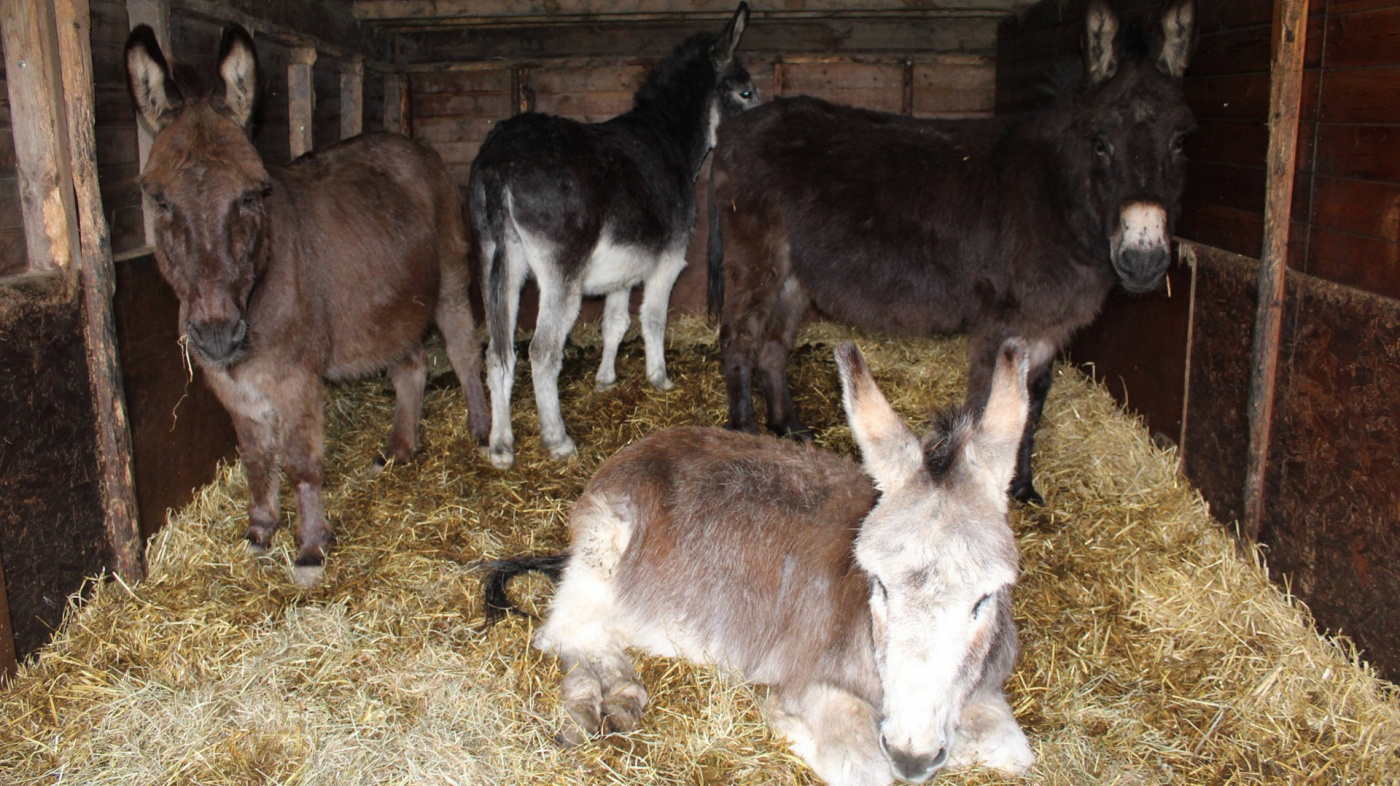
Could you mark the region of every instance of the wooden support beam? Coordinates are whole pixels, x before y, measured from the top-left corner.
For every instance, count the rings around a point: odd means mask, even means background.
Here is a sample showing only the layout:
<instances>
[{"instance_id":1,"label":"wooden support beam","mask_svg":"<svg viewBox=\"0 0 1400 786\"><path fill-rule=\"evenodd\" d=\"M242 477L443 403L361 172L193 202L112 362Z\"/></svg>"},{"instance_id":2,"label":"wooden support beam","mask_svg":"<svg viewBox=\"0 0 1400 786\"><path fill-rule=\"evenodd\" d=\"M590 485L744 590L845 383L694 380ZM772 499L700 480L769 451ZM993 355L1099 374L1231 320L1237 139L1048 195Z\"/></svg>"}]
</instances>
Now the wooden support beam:
<instances>
[{"instance_id":1,"label":"wooden support beam","mask_svg":"<svg viewBox=\"0 0 1400 786\"><path fill-rule=\"evenodd\" d=\"M0 687L2 687L16 674L18 665L14 643L14 635L8 603L4 577L3 562L3 554L0 554Z\"/></svg>"},{"instance_id":2,"label":"wooden support beam","mask_svg":"<svg viewBox=\"0 0 1400 786\"><path fill-rule=\"evenodd\" d=\"M99 482L105 509L105 526L114 572L128 582L138 582L144 575L142 539L136 503L131 440L118 353L112 301L116 288L109 229L103 214L97 171L93 73L90 48L90 0L54 0L66 109L69 146L80 237L81 279L83 287L87 357L98 431Z\"/></svg>"},{"instance_id":3,"label":"wooden support beam","mask_svg":"<svg viewBox=\"0 0 1400 786\"><path fill-rule=\"evenodd\" d=\"M171 53L170 42L170 0L127 0L127 10L131 30L142 24L150 25L164 54L169 57ZM142 193L142 206L145 244L154 247L155 241L154 225L156 213L155 205L148 196ZM137 122L138 144L138 158L141 172L145 170L154 136L144 123Z\"/></svg>"},{"instance_id":4,"label":"wooden support beam","mask_svg":"<svg viewBox=\"0 0 1400 786\"><path fill-rule=\"evenodd\" d=\"M363 58L354 57L344 62L340 75L340 139L346 139L361 134L363 130L363 97L364 69Z\"/></svg>"},{"instance_id":5,"label":"wooden support beam","mask_svg":"<svg viewBox=\"0 0 1400 786\"><path fill-rule=\"evenodd\" d=\"M531 67L518 67L511 70L512 78L512 106L515 114L521 114L534 111L536 98L536 94L531 82Z\"/></svg>"},{"instance_id":6,"label":"wooden support beam","mask_svg":"<svg viewBox=\"0 0 1400 786\"><path fill-rule=\"evenodd\" d=\"M384 76L383 102L384 100L383 116L384 130L391 132L409 136L411 132L408 103L409 95L407 75L402 73L389 73Z\"/></svg>"},{"instance_id":7,"label":"wooden support beam","mask_svg":"<svg viewBox=\"0 0 1400 786\"><path fill-rule=\"evenodd\" d=\"M914 96L914 61L910 58L905 58L902 63L902 81L901 114L908 116L913 114Z\"/></svg>"},{"instance_id":8,"label":"wooden support beam","mask_svg":"<svg viewBox=\"0 0 1400 786\"><path fill-rule=\"evenodd\" d=\"M1248 414L1250 439L1244 493L1244 531L1254 540L1259 536L1264 516L1264 496L1274 403L1283 305L1284 301L1298 123L1300 111L1308 0L1276 0L1273 15L1273 60L1271 74L1264 237L1258 287L1258 300L1254 333Z\"/></svg>"},{"instance_id":9,"label":"wooden support beam","mask_svg":"<svg viewBox=\"0 0 1400 786\"><path fill-rule=\"evenodd\" d=\"M3 40L19 191L30 270L67 270L77 257L76 209L72 189L66 125L64 121L61 76L52 3L27 0L0 0L0 30Z\"/></svg>"},{"instance_id":10,"label":"wooden support beam","mask_svg":"<svg viewBox=\"0 0 1400 786\"><path fill-rule=\"evenodd\" d=\"M313 69L317 54L313 47L298 47L291 50L288 68L288 108L290 139L290 155L294 159L312 150L314 146L314 107L315 103Z\"/></svg>"},{"instance_id":11,"label":"wooden support beam","mask_svg":"<svg viewBox=\"0 0 1400 786\"><path fill-rule=\"evenodd\" d=\"M732 15L736 4L733 0L355 0L353 14L358 20L378 24L466 24L517 23L522 20L547 18L557 23L594 23L611 21L686 17L724 19ZM951 0L913 4L903 0L791 0L776 7L754 9L755 19L830 17L837 15L871 15L890 14L1003 16L1018 5L1017 0Z\"/></svg>"}]
</instances>

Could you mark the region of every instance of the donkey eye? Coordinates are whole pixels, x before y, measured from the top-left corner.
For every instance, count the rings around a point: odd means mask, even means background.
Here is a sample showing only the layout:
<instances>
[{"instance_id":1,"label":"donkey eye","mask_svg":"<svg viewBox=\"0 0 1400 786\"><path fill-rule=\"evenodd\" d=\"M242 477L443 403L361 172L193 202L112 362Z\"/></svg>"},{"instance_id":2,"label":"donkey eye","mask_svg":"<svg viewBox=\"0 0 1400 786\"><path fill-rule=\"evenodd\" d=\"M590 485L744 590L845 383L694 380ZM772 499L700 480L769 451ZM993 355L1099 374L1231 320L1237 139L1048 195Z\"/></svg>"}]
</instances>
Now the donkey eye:
<instances>
[{"instance_id":1,"label":"donkey eye","mask_svg":"<svg viewBox=\"0 0 1400 786\"><path fill-rule=\"evenodd\" d=\"M1184 148L1185 134L1178 133L1173 138L1171 142L1170 149L1173 154L1179 154L1183 152Z\"/></svg>"},{"instance_id":2,"label":"donkey eye","mask_svg":"<svg viewBox=\"0 0 1400 786\"><path fill-rule=\"evenodd\" d=\"M161 194L155 193L150 193L149 195L154 205L163 212L169 212L170 208L169 204L165 197Z\"/></svg>"},{"instance_id":3,"label":"donkey eye","mask_svg":"<svg viewBox=\"0 0 1400 786\"><path fill-rule=\"evenodd\" d=\"M259 203L261 196L258 192L246 192L241 196L240 203L243 208L253 208Z\"/></svg>"},{"instance_id":4,"label":"donkey eye","mask_svg":"<svg viewBox=\"0 0 1400 786\"><path fill-rule=\"evenodd\" d=\"M1101 136L1094 139L1095 154L1107 158L1111 158L1114 152L1112 144Z\"/></svg>"},{"instance_id":5,"label":"donkey eye","mask_svg":"<svg viewBox=\"0 0 1400 786\"><path fill-rule=\"evenodd\" d=\"M751 98L753 94L753 90L744 90L739 94L741 98L746 99L746 100Z\"/></svg>"},{"instance_id":6,"label":"donkey eye","mask_svg":"<svg viewBox=\"0 0 1400 786\"><path fill-rule=\"evenodd\" d=\"M991 598L991 594L987 594L982 596L972 610L972 619L978 619L985 610L987 605Z\"/></svg>"},{"instance_id":7,"label":"donkey eye","mask_svg":"<svg viewBox=\"0 0 1400 786\"><path fill-rule=\"evenodd\" d=\"M873 586L879 596L882 600L886 598L887 594L886 589L882 582L878 578L871 576Z\"/></svg>"}]
</instances>

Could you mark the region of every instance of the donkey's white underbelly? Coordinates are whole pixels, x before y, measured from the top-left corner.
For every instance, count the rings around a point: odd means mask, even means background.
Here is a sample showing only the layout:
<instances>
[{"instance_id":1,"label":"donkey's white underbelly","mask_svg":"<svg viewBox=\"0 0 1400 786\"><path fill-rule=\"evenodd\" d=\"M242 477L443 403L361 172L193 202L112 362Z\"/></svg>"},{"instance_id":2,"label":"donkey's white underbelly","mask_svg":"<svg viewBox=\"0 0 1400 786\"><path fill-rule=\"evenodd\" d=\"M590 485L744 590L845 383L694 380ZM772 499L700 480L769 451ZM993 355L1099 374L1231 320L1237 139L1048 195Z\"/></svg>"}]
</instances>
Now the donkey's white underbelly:
<instances>
[{"instance_id":1,"label":"donkey's white underbelly","mask_svg":"<svg viewBox=\"0 0 1400 786\"><path fill-rule=\"evenodd\" d=\"M594 250L585 271L583 282L583 294L588 295L602 295L621 289L630 289L643 281L655 269L657 262L657 252L642 247L615 244L605 233Z\"/></svg>"}]
</instances>

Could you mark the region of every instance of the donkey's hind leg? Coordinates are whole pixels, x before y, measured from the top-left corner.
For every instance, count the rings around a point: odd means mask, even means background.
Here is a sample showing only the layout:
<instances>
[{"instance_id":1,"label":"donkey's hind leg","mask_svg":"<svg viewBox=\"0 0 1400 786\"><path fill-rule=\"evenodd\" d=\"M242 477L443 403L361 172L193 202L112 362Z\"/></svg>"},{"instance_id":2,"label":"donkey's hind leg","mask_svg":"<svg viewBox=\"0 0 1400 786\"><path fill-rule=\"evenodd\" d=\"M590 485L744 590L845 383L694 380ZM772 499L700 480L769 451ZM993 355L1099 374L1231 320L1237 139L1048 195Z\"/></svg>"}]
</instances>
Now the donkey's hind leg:
<instances>
[{"instance_id":1,"label":"donkey's hind leg","mask_svg":"<svg viewBox=\"0 0 1400 786\"><path fill-rule=\"evenodd\" d=\"M389 461L405 465L415 457L420 447L419 431L427 374L427 358L424 346L419 342L409 349L404 356L390 365L388 372L395 390L395 406L394 419L387 445L382 455L375 458L372 471L376 475L383 470Z\"/></svg>"},{"instance_id":2,"label":"donkey's hind leg","mask_svg":"<svg viewBox=\"0 0 1400 786\"><path fill-rule=\"evenodd\" d=\"M645 280L640 315L641 330L645 347L647 375L652 385L661 390L670 390L673 386L667 375L665 357L665 334L669 301L675 281L686 265L684 245L678 249L663 251L656 267Z\"/></svg>"},{"instance_id":3,"label":"donkey's hind leg","mask_svg":"<svg viewBox=\"0 0 1400 786\"><path fill-rule=\"evenodd\" d=\"M772 432L780 436L806 441L812 439L812 434L797 415L788 384L787 368L789 355L804 316L809 306L809 300L794 277L788 277L779 290L770 314L766 334L758 358L759 382L767 404L767 425Z\"/></svg>"},{"instance_id":4,"label":"donkey's hind leg","mask_svg":"<svg viewBox=\"0 0 1400 786\"><path fill-rule=\"evenodd\" d=\"M607 294L602 321L603 352L596 378L596 388L601 391L611 387L616 381L615 361L619 346L626 332L630 322L629 309L631 289L623 288Z\"/></svg>"},{"instance_id":5,"label":"donkey's hind leg","mask_svg":"<svg viewBox=\"0 0 1400 786\"><path fill-rule=\"evenodd\" d=\"M846 691L827 683L794 688L780 687L768 706L769 721L789 739L791 749L831 786L885 786L895 780L887 758L880 749L877 711L869 703Z\"/></svg>"},{"instance_id":6,"label":"donkey's hind leg","mask_svg":"<svg viewBox=\"0 0 1400 786\"><path fill-rule=\"evenodd\" d=\"M491 418L482 381L481 347L467 294L468 286L466 267L444 265L435 321L444 338L447 354L460 382L467 404L469 433L479 442L485 442L491 426Z\"/></svg>"},{"instance_id":7,"label":"donkey's hind leg","mask_svg":"<svg viewBox=\"0 0 1400 786\"><path fill-rule=\"evenodd\" d=\"M501 230L502 240L498 243L491 234L477 227L483 268L482 283L489 340L486 353L487 383L490 392L491 420L487 458L499 469L507 469L514 463L514 442L511 421L511 397L516 365L516 356L514 340L521 292L528 268L519 234L507 226Z\"/></svg>"},{"instance_id":8,"label":"donkey's hind leg","mask_svg":"<svg viewBox=\"0 0 1400 786\"><path fill-rule=\"evenodd\" d=\"M582 297L580 285L564 278L561 265L544 263L548 270L535 270L539 291L539 306L535 334L530 345L531 368L542 440L551 457L557 460L567 459L576 453L575 444L568 434L560 410L558 378L562 365L564 344L578 314Z\"/></svg>"},{"instance_id":9,"label":"donkey's hind leg","mask_svg":"<svg viewBox=\"0 0 1400 786\"><path fill-rule=\"evenodd\" d=\"M536 648L558 654L565 675L560 692L569 720L559 737L565 744L578 744L591 734L627 731L636 725L646 705L647 693L638 680L625 650L628 642L620 638L614 617L617 601L615 582L617 568L632 536L634 524L600 496L585 494L576 506L571 523L574 538L570 556L549 614L534 641Z\"/></svg>"}]
</instances>

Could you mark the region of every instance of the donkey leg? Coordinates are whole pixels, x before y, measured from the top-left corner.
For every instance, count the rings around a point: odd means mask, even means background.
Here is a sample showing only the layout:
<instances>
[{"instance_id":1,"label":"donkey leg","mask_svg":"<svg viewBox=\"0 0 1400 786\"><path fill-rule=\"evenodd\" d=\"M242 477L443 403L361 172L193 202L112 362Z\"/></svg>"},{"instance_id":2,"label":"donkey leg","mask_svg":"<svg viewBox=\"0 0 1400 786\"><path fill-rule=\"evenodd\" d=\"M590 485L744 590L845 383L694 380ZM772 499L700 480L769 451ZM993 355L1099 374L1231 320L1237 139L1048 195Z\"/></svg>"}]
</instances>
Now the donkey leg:
<instances>
[{"instance_id":1,"label":"donkey leg","mask_svg":"<svg viewBox=\"0 0 1400 786\"><path fill-rule=\"evenodd\" d=\"M1037 506L1045 506L1045 498L1033 487L1032 458L1034 451L1034 438L1053 379L1052 363L1046 363L1041 370L1032 369L1028 378L1029 406L1027 421L1019 448L1016 469L1010 487L1011 494L1015 499Z\"/></svg>"},{"instance_id":2,"label":"donkey leg","mask_svg":"<svg viewBox=\"0 0 1400 786\"><path fill-rule=\"evenodd\" d=\"M284 469L296 496L299 518L296 538L298 549L293 568L293 581L303 587L314 586L322 578L325 556L335 537L326 518L322 496L322 470L324 447L323 405L324 390L320 379L313 375L295 375L280 380L275 398L281 419Z\"/></svg>"},{"instance_id":3,"label":"donkey leg","mask_svg":"<svg viewBox=\"0 0 1400 786\"><path fill-rule=\"evenodd\" d=\"M251 383L235 382L226 371L205 368L205 379L230 415L236 434L240 459L243 465L249 493L248 510L249 522L245 537L251 549L260 554L266 551L279 524L280 516L279 494L280 486L279 448L277 440L278 414L268 398Z\"/></svg>"},{"instance_id":4,"label":"donkey leg","mask_svg":"<svg viewBox=\"0 0 1400 786\"><path fill-rule=\"evenodd\" d=\"M575 444L568 434L561 414L558 389L558 378L562 365L564 344L577 316L581 303L581 291L578 284L564 280L559 273L541 275L537 273L540 296L535 334L530 345L531 368L543 442L551 457L557 460L567 459L576 453Z\"/></svg>"},{"instance_id":5,"label":"donkey leg","mask_svg":"<svg viewBox=\"0 0 1400 786\"><path fill-rule=\"evenodd\" d=\"M767 424L772 433L802 441L812 440L812 434L797 415L788 384L787 369L789 354L809 302L794 278L789 278L783 283L771 313L766 337L759 355L758 363L762 391L767 403Z\"/></svg>"},{"instance_id":6,"label":"donkey leg","mask_svg":"<svg viewBox=\"0 0 1400 786\"><path fill-rule=\"evenodd\" d=\"M467 402L469 432L478 443L483 443L487 438L491 425L491 418L482 381L482 352L467 294L468 281L465 267L445 265L442 272L443 277L435 319L444 339L449 359L458 377Z\"/></svg>"},{"instance_id":7,"label":"donkey leg","mask_svg":"<svg viewBox=\"0 0 1400 786\"><path fill-rule=\"evenodd\" d=\"M420 436L419 432L427 373L427 356L423 346L420 342L408 350L402 358L390 365L388 371L395 390L395 410L393 423L386 447L382 455L375 458L372 471L376 475L383 470L389 461L405 465L415 457L420 448Z\"/></svg>"},{"instance_id":8,"label":"donkey leg","mask_svg":"<svg viewBox=\"0 0 1400 786\"><path fill-rule=\"evenodd\" d=\"M674 386L667 376L665 358L665 332L670 294L677 278L685 266L684 247L680 249L664 252L658 262L657 266L645 280L640 313L641 330L645 346L647 376L652 385L661 390L669 390Z\"/></svg>"},{"instance_id":9,"label":"donkey leg","mask_svg":"<svg viewBox=\"0 0 1400 786\"><path fill-rule=\"evenodd\" d=\"M620 343L628 328L630 321L629 309L630 289L625 288L608 293L606 297L602 322L603 353L596 377L596 389L601 391L611 387L616 381L615 361Z\"/></svg>"},{"instance_id":10,"label":"donkey leg","mask_svg":"<svg viewBox=\"0 0 1400 786\"><path fill-rule=\"evenodd\" d=\"M745 336L733 325L727 321L721 327L720 336L721 370L725 381L728 416L726 427L731 430L757 434L757 427L752 398L752 364Z\"/></svg>"},{"instance_id":11,"label":"donkey leg","mask_svg":"<svg viewBox=\"0 0 1400 786\"><path fill-rule=\"evenodd\" d=\"M976 697L965 706L955 741L949 756L948 768L953 769L977 765L987 766L1005 774L1014 776L1024 774L1035 762L1036 758L1027 738L1017 722L1003 692L998 688Z\"/></svg>"},{"instance_id":12,"label":"donkey leg","mask_svg":"<svg viewBox=\"0 0 1400 786\"><path fill-rule=\"evenodd\" d=\"M617 568L633 534L634 523L600 497L586 494L577 504L571 523L574 536L571 556L566 567L548 617L535 638L534 647L558 654L565 676L560 692L570 721L560 735L561 741L570 745L579 743L587 736L609 731L625 731L634 727L644 710L648 694L640 683L624 650L628 642L620 638L613 618L617 600L614 582Z\"/></svg>"},{"instance_id":13,"label":"donkey leg","mask_svg":"<svg viewBox=\"0 0 1400 786\"><path fill-rule=\"evenodd\" d=\"M846 691L828 684L818 684L795 689L781 688L768 707L769 722L789 739L792 751L801 758L830 786L884 786L896 780L879 743L878 713L869 703Z\"/></svg>"},{"instance_id":14,"label":"donkey leg","mask_svg":"<svg viewBox=\"0 0 1400 786\"><path fill-rule=\"evenodd\" d=\"M491 423L487 457L497 469L508 469L514 463L514 443L511 422L511 396L516 366L514 338L518 315L520 294L527 270L523 247L518 237L511 233L499 246L488 237L480 237L484 271L482 281L489 341L486 354L487 380L491 402ZM499 255L498 265L490 263Z\"/></svg>"}]
</instances>

